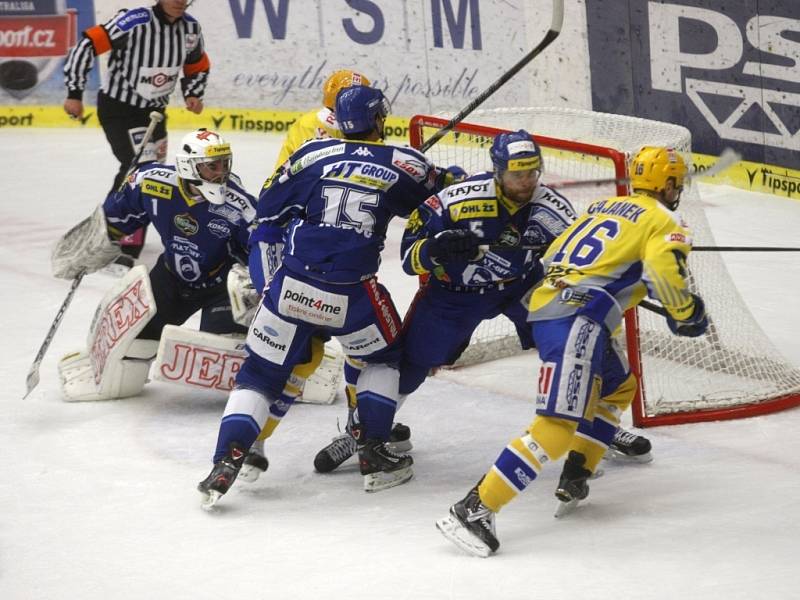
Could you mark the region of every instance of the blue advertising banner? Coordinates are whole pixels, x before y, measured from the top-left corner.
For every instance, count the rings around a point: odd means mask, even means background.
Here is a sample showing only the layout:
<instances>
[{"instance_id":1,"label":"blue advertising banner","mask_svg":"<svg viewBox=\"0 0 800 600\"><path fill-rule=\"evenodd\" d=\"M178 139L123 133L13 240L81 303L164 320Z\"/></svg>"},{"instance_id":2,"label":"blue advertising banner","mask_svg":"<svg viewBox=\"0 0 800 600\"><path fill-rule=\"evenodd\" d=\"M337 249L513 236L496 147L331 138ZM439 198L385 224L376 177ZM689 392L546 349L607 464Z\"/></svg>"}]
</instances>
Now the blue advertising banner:
<instances>
[{"instance_id":1,"label":"blue advertising banner","mask_svg":"<svg viewBox=\"0 0 800 600\"><path fill-rule=\"evenodd\" d=\"M63 83L62 68L64 59L69 50L76 42L83 30L93 25L95 17L93 0L16 0L12 1L0 1L0 103L31 104L62 103L66 94ZM99 78L96 68L91 74L87 86L88 90L98 90Z\"/></svg>"},{"instance_id":2,"label":"blue advertising banner","mask_svg":"<svg viewBox=\"0 0 800 600\"><path fill-rule=\"evenodd\" d=\"M800 2L796 0L738 0L732 3L713 0L586 0L593 109L683 124L693 132L693 151L718 155L725 146L735 147L747 160L796 168L800 163Z\"/></svg>"}]
</instances>

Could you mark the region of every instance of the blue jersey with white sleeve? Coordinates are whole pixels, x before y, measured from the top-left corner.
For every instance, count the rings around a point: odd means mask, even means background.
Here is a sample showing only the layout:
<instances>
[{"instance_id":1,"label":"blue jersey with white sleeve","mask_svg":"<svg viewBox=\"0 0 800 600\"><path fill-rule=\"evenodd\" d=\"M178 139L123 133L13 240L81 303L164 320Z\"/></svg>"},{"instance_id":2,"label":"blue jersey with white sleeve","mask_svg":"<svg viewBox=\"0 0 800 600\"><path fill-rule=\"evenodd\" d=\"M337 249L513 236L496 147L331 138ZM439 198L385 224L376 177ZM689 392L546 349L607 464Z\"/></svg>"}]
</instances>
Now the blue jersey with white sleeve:
<instances>
[{"instance_id":1,"label":"blue jersey with white sleeve","mask_svg":"<svg viewBox=\"0 0 800 600\"><path fill-rule=\"evenodd\" d=\"M250 227L255 217L255 198L244 190L238 177L231 175L227 183L226 203L219 205L188 195L173 166L151 163L131 175L122 191L110 193L104 202L103 207L111 234L119 236L130 233L150 223L156 228L164 246L163 259L166 268L186 285L193 288L204 288L222 283L234 261L246 262Z\"/></svg>"},{"instance_id":2,"label":"blue jersey with white sleeve","mask_svg":"<svg viewBox=\"0 0 800 600\"><path fill-rule=\"evenodd\" d=\"M250 242L284 242L283 265L286 269L320 281L337 284L355 283L369 279L377 272L389 222L395 216L406 217L436 190L437 171L425 156L415 150L374 142L334 139L311 140L299 148L266 185L259 198L257 209L258 227Z\"/></svg>"}]
</instances>

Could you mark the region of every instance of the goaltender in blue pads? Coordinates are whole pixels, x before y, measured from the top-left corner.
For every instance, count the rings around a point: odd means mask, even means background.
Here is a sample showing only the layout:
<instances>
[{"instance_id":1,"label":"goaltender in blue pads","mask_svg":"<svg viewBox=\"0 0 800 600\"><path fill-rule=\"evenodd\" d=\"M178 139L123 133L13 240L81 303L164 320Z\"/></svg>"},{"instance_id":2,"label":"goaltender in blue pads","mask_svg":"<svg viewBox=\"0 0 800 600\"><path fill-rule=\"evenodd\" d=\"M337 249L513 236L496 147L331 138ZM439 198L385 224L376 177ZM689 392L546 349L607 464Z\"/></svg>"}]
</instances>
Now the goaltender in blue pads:
<instances>
[{"instance_id":1,"label":"goaltender in blue pads","mask_svg":"<svg viewBox=\"0 0 800 600\"><path fill-rule=\"evenodd\" d=\"M564 503L584 499L588 494L587 479L595 469L618 424L620 414L630 405L636 390L636 378L630 372L626 359L611 337L620 324L624 311L637 305L646 295L663 303L670 329L677 335L694 337L704 334L708 326L703 300L689 290L686 260L691 248L690 232L675 211L678 205L687 169L682 157L672 149L647 146L636 155L629 169L633 195L597 201L554 241L543 260L546 271L543 284L534 291L531 301L532 330L542 362L536 399L536 416L525 435L514 439L502 452L480 482L436 524L445 537L469 553L486 557L500 547L495 531L495 514L536 480L543 466L569 452L555 495Z\"/></svg>"},{"instance_id":2,"label":"goaltender in blue pads","mask_svg":"<svg viewBox=\"0 0 800 600\"><path fill-rule=\"evenodd\" d=\"M267 419L270 403L279 398L295 367L309 361L313 336L337 336L345 352L368 363L359 379L357 393L362 435L359 458L366 491L374 491L406 482L411 476L411 457L394 455L386 448L397 402L400 354L400 319L389 294L376 278L388 224L394 216L406 217L435 190L436 170L424 155L414 150L380 143L388 105L380 90L359 85L343 89L337 97L336 111L345 139L314 140L303 145L261 193L257 210L258 228L254 235L268 243L284 242L283 261L266 290L263 302L254 318L247 339L248 356L239 373L221 423L212 473L198 486L209 508L229 489L242 465L245 454L258 436Z\"/></svg>"}]
</instances>

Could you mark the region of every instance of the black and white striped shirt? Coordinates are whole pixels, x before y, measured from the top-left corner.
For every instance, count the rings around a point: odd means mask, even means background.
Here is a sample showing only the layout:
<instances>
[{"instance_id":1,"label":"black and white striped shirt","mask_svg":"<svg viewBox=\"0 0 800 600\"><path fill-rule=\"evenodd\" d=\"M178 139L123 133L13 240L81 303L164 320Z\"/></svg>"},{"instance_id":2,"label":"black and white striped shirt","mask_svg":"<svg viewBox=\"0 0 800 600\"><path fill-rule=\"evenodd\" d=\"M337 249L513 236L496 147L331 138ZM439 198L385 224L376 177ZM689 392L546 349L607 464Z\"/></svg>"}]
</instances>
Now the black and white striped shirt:
<instances>
[{"instance_id":1,"label":"black and white striped shirt","mask_svg":"<svg viewBox=\"0 0 800 600\"><path fill-rule=\"evenodd\" d=\"M110 50L107 73L102 86L103 91L112 98L139 108L164 108L168 103L169 97L179 79L184 97L203 97L207 82L210 63L205 51L200 24L187 14L170 24L160 5L149 8L139 8L121 11L105 24L92 27L83 32L83 38L70 52L65 63L64 72L68 98L81 99L85 88L87 75L93 65L95 56Z\"/></svg>"}]
</instances>

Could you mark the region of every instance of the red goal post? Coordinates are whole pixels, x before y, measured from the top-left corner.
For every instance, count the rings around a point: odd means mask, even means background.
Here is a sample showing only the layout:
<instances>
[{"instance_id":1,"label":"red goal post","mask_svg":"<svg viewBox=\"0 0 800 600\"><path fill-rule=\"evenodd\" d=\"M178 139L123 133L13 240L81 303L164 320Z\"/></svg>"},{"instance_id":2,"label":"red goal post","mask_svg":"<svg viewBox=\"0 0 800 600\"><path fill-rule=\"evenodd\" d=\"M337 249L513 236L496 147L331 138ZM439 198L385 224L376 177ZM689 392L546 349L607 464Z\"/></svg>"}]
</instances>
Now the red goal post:
<instances>
[{"instance_id":1,"label":"red goal post","mask_svg":"<svg viewBox=\"0 0 800 600\"><path fill-rule=\"evenodd\" d=\"M640 309L625 313L624 340L631 368L640 383L632 408L633 424L641 427L739 418L765 414L800 405L800 371L785 360L760 329L740 297L718 252L691 253L689 258L690 284L705 299L712 322L709 334L698 339L678 338L670 333L662 317ZM627 178L627 156L645 144L675 147L691 162L691 134L683 127L655 121L569 109L537 108L517 108L477 111L470 116L471 123L460 123L425 153L439 166L459 165L469 173L492 169L488 148L497 134L522 128L532 132L543 150L545 169L543 182ZM476 364L521 352L512 324L504 316L481 325L458 365ZM681 210L693 231L696 244L715 245L696 189L690 188L683 195ZM593 200L629 193L625 184L574 187L564 191L579 212ZM417 148L448 122L446 118L419 114L411 119L409 128L410 144Z\"/></svg>"}]
</instances>

